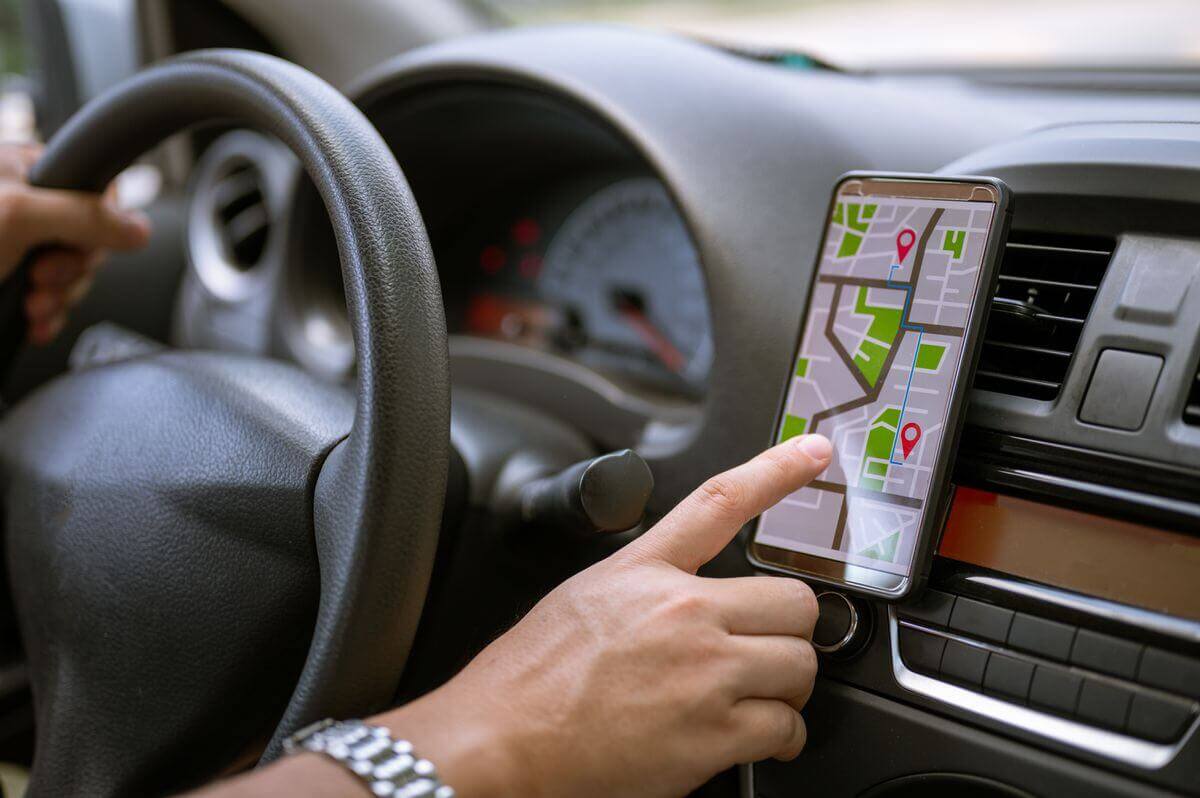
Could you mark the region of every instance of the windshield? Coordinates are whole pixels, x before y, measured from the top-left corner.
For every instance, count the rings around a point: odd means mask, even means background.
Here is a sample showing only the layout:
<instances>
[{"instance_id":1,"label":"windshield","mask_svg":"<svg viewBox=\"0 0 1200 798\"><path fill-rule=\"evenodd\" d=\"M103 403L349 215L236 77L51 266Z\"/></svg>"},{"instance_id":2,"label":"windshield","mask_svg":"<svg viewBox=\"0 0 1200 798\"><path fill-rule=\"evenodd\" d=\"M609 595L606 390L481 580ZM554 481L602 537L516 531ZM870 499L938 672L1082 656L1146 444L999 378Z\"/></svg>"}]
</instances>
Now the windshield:
<instances>
[{"instance_id":1,"label":"windshield","mask_svg":"<svg viewBox=\"0 0 1200 798\"><path fill-rule=\"evenodd\" d=\"M1035 66L1084 67L1088 68L1200 66L1200 3L1195 0L487 0L499 14L520 24L559 21L611 21L682 32L733 45L796 51L848 68Z\"/></svg>"}]
</instances>

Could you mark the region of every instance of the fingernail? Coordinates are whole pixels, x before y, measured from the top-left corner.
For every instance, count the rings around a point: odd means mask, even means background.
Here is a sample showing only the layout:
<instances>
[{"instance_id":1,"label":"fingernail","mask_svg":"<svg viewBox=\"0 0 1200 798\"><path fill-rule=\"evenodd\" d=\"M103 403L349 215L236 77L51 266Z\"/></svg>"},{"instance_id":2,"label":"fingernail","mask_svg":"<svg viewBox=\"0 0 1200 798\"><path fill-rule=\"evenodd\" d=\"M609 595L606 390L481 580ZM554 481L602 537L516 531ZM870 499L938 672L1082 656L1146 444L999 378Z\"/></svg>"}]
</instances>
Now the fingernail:
<instances>
[{"instance_id":1,"label":"fingernail","mask_svg":"<svg viewBox=\"0 0 1200 798\"><path fill-rule=\"evenodd\" d=\"M832 455L832 447L829 441L822 435L806 435L797 439L797 447L807 455L815 460L822 461L827 461L831 459Z\"/></svg>"},{"instance_id":2,"label":"fingernail","mask_svg":"<svg viewBox=\"0 0 1200 798\"><path fill-rule=\"evenodd\" d=\"M149 217L141 211L134 210L122 212L122 223L131 231L143 236L148 236L151 231L151 223Z\"/></svg>"}]
</instances>

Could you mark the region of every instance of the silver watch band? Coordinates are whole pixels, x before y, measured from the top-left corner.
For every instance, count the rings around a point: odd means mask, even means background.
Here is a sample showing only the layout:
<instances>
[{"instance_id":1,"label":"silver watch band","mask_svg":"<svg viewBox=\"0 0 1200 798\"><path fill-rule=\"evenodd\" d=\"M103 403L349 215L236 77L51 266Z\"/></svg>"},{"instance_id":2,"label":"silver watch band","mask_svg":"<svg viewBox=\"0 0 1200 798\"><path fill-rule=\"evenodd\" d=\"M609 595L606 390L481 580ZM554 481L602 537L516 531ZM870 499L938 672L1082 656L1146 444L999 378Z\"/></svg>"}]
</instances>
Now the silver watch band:
<instances>
[{"instance_id":1,"label":"silver watch band","mask_svg":"<svg viewBox=\"0 0 1200 798\"><path fill-rule=\"evenodd\" d=\"M416 756L409 741L393 740L386 728L366 724L359 720L336 721L327 719L313 724L295 733L284 742L284 752L289 755L304 752L320 753L343 765L364 782L374 795L384 798L454 798L455 791L441 782L432 763Z\"/></svg>"}]
</instances>

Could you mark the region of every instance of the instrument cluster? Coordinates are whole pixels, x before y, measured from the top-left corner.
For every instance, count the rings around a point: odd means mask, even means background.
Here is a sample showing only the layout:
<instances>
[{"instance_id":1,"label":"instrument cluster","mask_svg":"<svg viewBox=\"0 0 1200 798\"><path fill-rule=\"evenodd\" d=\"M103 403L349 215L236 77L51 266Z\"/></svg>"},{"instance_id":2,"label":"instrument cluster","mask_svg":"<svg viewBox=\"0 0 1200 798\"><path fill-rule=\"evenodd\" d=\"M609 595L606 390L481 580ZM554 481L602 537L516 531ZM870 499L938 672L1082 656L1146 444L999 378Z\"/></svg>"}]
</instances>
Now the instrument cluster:
<instances>
[{"instance_id":1,"label":"instrument cluster","mask_svg":"<svg viewBox=\"0 0 1200 798\"><path fill-rule=\"evenodd\" d=\"M647 395L699 400L705 392L713 356L711 323L702 267L688 231L665 187L653 177L620 176L594 180L543 196L518 210L485 215L446 256L440 256L450 333L498 340L571 360Z\"/></svg>"}]
</instances>

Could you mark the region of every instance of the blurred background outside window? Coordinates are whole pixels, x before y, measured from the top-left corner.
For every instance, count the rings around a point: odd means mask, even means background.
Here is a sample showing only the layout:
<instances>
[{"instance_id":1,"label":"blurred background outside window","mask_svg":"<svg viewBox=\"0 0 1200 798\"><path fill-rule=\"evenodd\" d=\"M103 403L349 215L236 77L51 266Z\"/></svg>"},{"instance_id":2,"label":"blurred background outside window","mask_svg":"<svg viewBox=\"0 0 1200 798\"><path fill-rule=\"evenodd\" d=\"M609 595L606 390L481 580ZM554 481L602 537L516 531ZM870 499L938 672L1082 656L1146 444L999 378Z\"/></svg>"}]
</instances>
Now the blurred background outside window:
<instances>
[{"instance_id":1,"label":"blurred background outside window","mask_svg":"<svg viewBox=\"0 0 1200 798\"><path fill-rule=\"evenodd\" d=\"M804 54L846 69L944 69L1058 67L1069 68L1193 70L1200 66L1200 0L421 0L433 14L436 4L468 4L487 9L498 22L518 25L566 22L612 22L686 34L743 48ZM137 69L135 0L0 0L0 141L29 139L35 132L32 96L36 97L41 133L52 132L79 104ZM238 0L240 8L260 4L267 14L276 0ZM362 0L308 0L315 4L366 2ZM217 4L221 0L181 0L186 3Z\"/></svg>"},{"instance_id":2,"label":"blurred background outside window","mask_svg":"<svg viewBox=\"0 0 1200 798\"><path fill-rule=\"evenodd\" d=\"M19 16L20 0L0 0L0 142L27 141L33 137L34 127L34 112L27 72L27 53Z\"/></svg>"},{"instance_id":3,"label":"blurred background outside window","mask_svg":"<svg viewBox=\"0 0 1200 798\"><path fill-rule=\"evenodd\" d=\"M798 51L847 68L1024 66L1103 67L1163 67L1200 65L1200 0L485 0L501 16L520 23L606 20L677 31L742 46Z\"/></svg>"}]
</instances>

